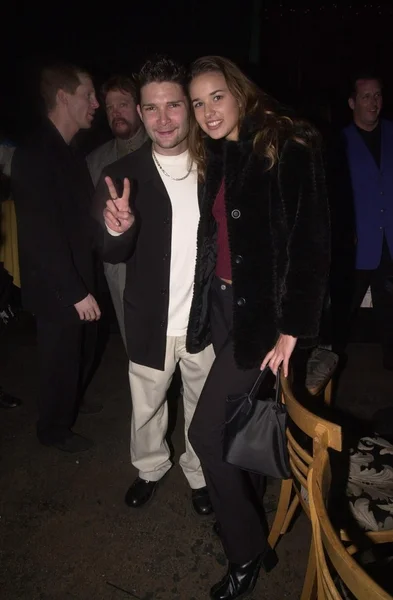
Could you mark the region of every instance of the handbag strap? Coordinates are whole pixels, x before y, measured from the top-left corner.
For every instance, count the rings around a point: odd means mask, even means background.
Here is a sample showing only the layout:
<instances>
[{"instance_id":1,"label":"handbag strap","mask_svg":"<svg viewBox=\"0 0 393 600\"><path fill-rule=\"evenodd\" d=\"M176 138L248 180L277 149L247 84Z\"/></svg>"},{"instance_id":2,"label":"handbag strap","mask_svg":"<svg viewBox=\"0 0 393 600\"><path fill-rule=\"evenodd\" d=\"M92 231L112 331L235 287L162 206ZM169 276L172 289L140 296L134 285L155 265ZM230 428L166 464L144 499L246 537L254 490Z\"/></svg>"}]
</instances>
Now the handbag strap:
<instances>
[{"instance_id":1,"label":"handbag strap","mask_svg":"<svg viewBox=\"0 0 393 600\"><path fill-rule=\"evenodd\" d=\"M269 366L264 368L258 375L256 380L254 383L249 395L250 400L253 401L255 398L260 386L266 377L267 373L270 372ZM279 367L277 371L276 380L275 400L276 404L281 403L281 384L280 375L281 367Z\"/></svg>"},{"instance_id":2,"label":"handbag strap","mask_svg":"<svg viewBox=\"0 0 393 600\"><path fill-rule=\"evenodd\" d=\"M277 371L276 382L276 388L275 399L276 405L281 404L282 402L282 395L281 376L280 378L281 370L281 366L280 366Z\"/></svg>"}]
</instances>

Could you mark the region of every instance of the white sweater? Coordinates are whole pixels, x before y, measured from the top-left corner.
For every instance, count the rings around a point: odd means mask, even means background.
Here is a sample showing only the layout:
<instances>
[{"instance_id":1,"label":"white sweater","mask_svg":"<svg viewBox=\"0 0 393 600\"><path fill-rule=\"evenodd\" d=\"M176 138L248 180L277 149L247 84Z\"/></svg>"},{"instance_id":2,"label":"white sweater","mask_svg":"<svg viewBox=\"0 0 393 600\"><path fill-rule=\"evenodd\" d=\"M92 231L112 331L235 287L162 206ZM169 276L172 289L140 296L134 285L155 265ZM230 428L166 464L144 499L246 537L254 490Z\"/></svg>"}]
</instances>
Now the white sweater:
<instances>
[{"instance_id":1,"label":"white sweater","mask_svg":"<svg viewBox=\"0 0 393 600\"><path fill-rule=\"evenodd\" d=\"M172 208L172 230L169 299L168 321L167 336L181 336L186 334L192 299L196 258L197 232L199 220L199 210L197 190L197 174L196 165L194 165L187 179L176 181L167 176L158 168L159 173L169 196ZM189 152L185 152L176 156L156 155L159 162L165 171L174 178L184 177L189 168Z\"/></svg>"},{"instance_id":2,"label":"white sweater","mask_svg":"<svg viewBox=\"0 0 393 600\"><path fill-rule=\"evenodd\" d=\"M192 300L197 246L197 231L199 220L199 214L197 175L196 165L193 165L190 173L186 179L179 181L175 181L163 173L161 169L157 168L170 199L172 210L172 226L169 301L167 336L182 336L186 334ZM170 175L175 178L183 177L189 170L189 155L188 150L177 156L156 155L158 160L163 169ZM120 235L108 228L110 235Z\"/></svg>"}]
</instances>

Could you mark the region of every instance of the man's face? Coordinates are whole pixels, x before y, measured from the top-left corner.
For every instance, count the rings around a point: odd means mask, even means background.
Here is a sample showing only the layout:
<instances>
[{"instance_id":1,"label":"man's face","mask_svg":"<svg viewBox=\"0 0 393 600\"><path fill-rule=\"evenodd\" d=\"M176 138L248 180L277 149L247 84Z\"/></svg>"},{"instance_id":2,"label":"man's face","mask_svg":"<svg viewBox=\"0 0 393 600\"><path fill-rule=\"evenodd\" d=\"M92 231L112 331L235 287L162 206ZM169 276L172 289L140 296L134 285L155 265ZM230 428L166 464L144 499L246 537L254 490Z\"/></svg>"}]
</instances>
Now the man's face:
<instances>
[{"instance_id":1,"label":"man's face","mask_svg":"<svg viewBox=\"0 0 393 600\"><path fill-rule=\"evenodd\" d=\"M187 98L181 85L173 82L153 82L144 86L141 90L141 102L137 109L141 118L157 152L164 154L173 155L185 151L187 147L187 138L189 130L189 107Z\"/></svg>"},{"instance_id":2,"label":"man's face","mask_svg":"<svg viewBox=\"0 0 393 600\"><path fill-rule=\"evenodd\" d=\"M84 74L79 74L80 85L77 88L74 94L64 93L66 98L69 117L74 123L77 128L77 130L90 128L94 117L95 112L99 105L95 95L95 91L91 78Z\"/></svg>"},{"instance_id":3,"label":"man's face","mask_svg":"<svg viewBox=\"0 0 393 600\"><path fill-rule=\"evenodd\" d=\"M353 98L349 98L349 105L353 112L354 121L358 127L371 132L377 125L382 107L382 95L381 84L376 79L359 79L356 83L356 96Z\"/></svg>"},{"instance_id":4,"label":"man's face","mask_svg":"<svg viewBox=\"0 0 393 600\"><path fill-rule=\"evenodd\" d=\"M131 94L125 91L119 90L112 90L107 93L105 102L106 106L106 111L109 125L115 137L123 139L129 139L136 133L140 126L140 120L137 111L135 102Z\"/></svg>"}]
</instances>

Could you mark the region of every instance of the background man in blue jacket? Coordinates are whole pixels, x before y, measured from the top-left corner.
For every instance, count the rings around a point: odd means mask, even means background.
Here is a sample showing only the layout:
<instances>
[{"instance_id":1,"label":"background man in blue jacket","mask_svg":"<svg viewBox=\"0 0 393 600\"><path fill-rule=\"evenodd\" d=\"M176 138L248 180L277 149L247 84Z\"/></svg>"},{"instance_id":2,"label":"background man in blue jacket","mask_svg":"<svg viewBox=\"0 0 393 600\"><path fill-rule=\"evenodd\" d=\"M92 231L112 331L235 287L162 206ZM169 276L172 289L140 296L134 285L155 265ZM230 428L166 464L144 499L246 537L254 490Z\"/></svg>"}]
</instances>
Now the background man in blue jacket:
<instances>
[{"instance_id":1,"label":"background man in blue jacket","mask_svg":"<svg viewBox=\"0 0 393 600\"><path fill-rule=\"evenodd\" d=\"M352 315L359 308L367 290L371 288L373 310L379 329L383 355L383 363L385 368L393 370L393 288L393 181L393 123L380 118L382 106L382 81L370 72L354 76L351 93L348 102L353 114L353 121L343 132L353 203L355 255L355 266L351 305Z\"/></svg>"}]
</instances>

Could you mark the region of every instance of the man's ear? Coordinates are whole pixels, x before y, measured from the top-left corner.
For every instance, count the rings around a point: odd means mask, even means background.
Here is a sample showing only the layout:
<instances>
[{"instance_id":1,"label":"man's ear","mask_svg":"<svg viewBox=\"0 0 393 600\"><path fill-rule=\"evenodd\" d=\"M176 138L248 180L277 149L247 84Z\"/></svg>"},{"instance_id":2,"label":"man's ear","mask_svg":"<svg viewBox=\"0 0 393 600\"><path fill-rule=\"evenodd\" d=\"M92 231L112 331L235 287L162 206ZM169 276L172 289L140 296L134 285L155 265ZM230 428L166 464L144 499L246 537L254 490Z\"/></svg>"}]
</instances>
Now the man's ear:
<instances>
[{"instance_id":1,"label":"man's ear","mask_svg":"<svg viewBox=\"0 0 393 600\"><path fill-rule=\"evenodd\" d=\"M353 109L354 111L355 106L355 102L353 98L351 96L348 100L348 104L352 111Z\"/></svg>"},{"instance_id":2,"label":"man's ear","mask_svg":"<svg viewBox=\"0 0 393 600\"><path fill-rule=\"evenodd\" d=\"M137 103L136 110L137 108L137 112L141 120L143 121L141 108L139 103L138 105Z\"/></svg>"},{"instance_id":3,"label":"man's ear","mask_svg":"<svg viewBox=\"0 0 393 600\"><path fill-rule=\"evenodd\" d=\"M68 103L68 96L66 92L64 90L60 89L59 89L56 96L57 102L58 104L67 105Z\"/></svg>"}]
</instances>

